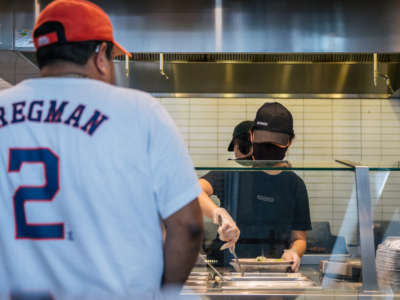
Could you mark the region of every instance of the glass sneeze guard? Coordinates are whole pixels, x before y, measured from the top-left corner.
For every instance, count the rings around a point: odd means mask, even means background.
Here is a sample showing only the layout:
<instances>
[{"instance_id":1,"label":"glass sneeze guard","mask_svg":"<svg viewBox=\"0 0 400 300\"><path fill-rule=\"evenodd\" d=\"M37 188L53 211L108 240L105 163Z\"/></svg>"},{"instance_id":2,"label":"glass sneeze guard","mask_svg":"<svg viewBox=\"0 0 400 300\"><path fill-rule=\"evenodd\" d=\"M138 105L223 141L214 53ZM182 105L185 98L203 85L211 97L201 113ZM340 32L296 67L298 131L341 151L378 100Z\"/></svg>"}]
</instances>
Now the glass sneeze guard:
<instances>
[{"instance_id":1,"label":"glass sneeze guard","mask_svg":"<svg viewBox=\"0 0 400 300\"><path fill-rule=\"evenodd\" d=\"M319 171L317 170L326 171L353 171L352 167L336 161L267 161L235 160L225 160L223 161L195 161L194 164L196 170L237 171L248 171L271 170L287 170L310 171Z\"/></svg>"},{"instance_id":2,"label":"glass sneeze guard","mask_svg":"<svg viewBox=\"0 0 400 300\"><path fill-rule=\"evenodd\" d=\"M234 160L226 160L222 161L194 161L195 168L200 178L210 171L219 172L230 172L234 173L258 171L290 171L300 174L304 174L303 179L309 189L311 213L318 222L324 217L318 218L318 211L324 213L324 209L332 206L333 221L330 221L331 225L338 234L345 234L349 226L343 221L347 218L354 221L358 238L355 244L359 245L359 254L363 263L362 271L363 291L376 291L378 288L375 261L375 251L372 213L373 207L371 200L370 173L375 172L392 172L400 171L400 162L374 162L324 161L256 161ZM323 202L325 198L333 198L332 203ZM341 213L341 208L344 215L342 219L335 221ZM352 242L346 237L346 243L349 247ZM352 200L354 209L350 207ZM329 178L324 181L323 176ZM330 189L329 184L333 185ZM339 224L336 222L344 222Z\"/></svg>"}]
</instances>

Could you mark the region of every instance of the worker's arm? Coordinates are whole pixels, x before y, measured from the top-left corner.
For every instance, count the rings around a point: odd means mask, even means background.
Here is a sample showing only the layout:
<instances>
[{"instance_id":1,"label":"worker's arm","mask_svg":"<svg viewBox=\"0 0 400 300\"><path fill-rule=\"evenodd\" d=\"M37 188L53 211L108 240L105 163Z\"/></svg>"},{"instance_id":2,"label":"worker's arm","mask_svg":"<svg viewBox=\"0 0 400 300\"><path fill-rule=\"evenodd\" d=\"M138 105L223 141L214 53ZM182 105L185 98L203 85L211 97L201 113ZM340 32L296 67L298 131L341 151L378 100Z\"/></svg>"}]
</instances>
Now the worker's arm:
<instances>
[{"instance_id":1,"label":"worker's arm","mask_svg":"<svg viewBox=\"0 0 400 300\"><path fill-rule=\"evenodd\" d=\"M203 192L200 194L198 198L199 202L202 212L203 215L211 219L215 218L214 217L214 212L218 207L210 197L213 193L213 188L212 186L207 180L203 179L199 179L199 183L201 187Z\"/></svg>"},{"instance_id":2,"label":"worker's arm","mask_svg":"<svg viewBox=\"0 0 400 300\"><path fill-rule=\"evenodd\" d=\"M200 179L199 182L203 192L199 196L199 201L202 212L203 215L208 217L213 220L214 223L219 225L218 231L220 239L226 243L222 245L220 249L222 250L233 247L238 239L240 235L240 231L235 223L229 214L224 208L217 206L214 202L210 197L214 192L212 185L208 181L204 179Z\"/></svg>"},{"instance_id":3,"label":"worker's arm","mask_svg":"<svg viewBox=\"0 0 400 300\"><path fill-rule=\"evenodd\" d=\"M291 233L291 239L292 243L290 248L284 251L282 258L288 260L293 261L293 263L291 267L293 271L297 272L299 268L301 258L306 250L306 231L292 230Z\"/></svg>"},{"instance_id":4,"label":"worker's arm","mask_svg":"<svg viewBox=\"0 0 400 300\"><path fill-rule=\"evenodd\" d=\"M299 257L302 257L306 250L306 245L307 245L306 241L307 235L306 231L292 230L291 235L291 239L292 243L290 249L291 249L295 250Z\"/></svg>"},{"instance_id":5,"label":"worker's arm","mask_svg":"<svg viewBox=\"0 0 400 300\"><path fill-rule=\"evenodd\" d=\"M166 237L164 245L164 265L163 286L165 287L169 285L182 285L186 280L197 259L202 240L203 232L203 223L200 206L196 199L166 219L164 223L166 230Z\"/></svg>"}]
</instances>

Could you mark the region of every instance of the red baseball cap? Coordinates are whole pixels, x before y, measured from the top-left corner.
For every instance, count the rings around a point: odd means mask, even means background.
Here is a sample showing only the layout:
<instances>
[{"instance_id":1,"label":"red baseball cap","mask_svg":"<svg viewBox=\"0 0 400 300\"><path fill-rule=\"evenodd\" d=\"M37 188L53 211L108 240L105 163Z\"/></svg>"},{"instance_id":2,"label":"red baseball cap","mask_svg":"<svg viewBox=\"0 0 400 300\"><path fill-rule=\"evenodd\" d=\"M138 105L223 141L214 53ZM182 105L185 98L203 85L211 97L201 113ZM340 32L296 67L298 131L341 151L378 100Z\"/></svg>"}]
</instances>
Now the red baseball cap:
<instances>
[{"instance_id":1,"label":"red baseball cap","mask_svg":"<svg viewBox=\"0 0 400 300\"><path fill-rule=\"evenodd\" d=\"M107 14L98 6L86 0L55 0L46 7L40 14L36 22L33 32L34 44L36 49L57 43L92 41L108 41L114 44L114 56L123 55L131 56L130 53L114 40L112 24ZM56 22L62 25L62 32L56 30L42 34L39 34L35 31L44 24L50 22Z\"/></svg>"}]
</instances>

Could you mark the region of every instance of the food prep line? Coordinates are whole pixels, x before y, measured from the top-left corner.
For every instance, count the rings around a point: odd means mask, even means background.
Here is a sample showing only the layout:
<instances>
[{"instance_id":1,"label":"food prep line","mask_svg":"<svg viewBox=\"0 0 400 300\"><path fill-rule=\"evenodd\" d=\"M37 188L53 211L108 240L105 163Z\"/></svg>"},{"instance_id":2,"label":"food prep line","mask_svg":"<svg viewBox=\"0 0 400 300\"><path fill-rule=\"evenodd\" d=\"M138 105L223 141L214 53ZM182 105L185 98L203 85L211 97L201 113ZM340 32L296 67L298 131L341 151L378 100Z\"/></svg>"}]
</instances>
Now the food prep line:
<instances>
[{"instance_id":1,"label":"food prep line","mask_svg":"<svg viewBox=\"0 0 400 300\"><path fill-rule=\"evenodd\" d=\"M322 277L317 266L313 267L307 266L301 269L299 273L263 272L245 272L243 275L238 272L231 272L227 269L220 269L224 276L223 280L208 270L204 267L196 267L190 275L182 291L182 295L199 295L208 299L223 299L248 298L264 296L289 297L293 299L292 297L303 296L299 299L339 299L343 298L350 299L364 299L365 296L369 299L400 299L400 294L395 294L378 290L366 293L362 289L362 283L335 279L327 277Z\"/></svg>"}]
</instances>

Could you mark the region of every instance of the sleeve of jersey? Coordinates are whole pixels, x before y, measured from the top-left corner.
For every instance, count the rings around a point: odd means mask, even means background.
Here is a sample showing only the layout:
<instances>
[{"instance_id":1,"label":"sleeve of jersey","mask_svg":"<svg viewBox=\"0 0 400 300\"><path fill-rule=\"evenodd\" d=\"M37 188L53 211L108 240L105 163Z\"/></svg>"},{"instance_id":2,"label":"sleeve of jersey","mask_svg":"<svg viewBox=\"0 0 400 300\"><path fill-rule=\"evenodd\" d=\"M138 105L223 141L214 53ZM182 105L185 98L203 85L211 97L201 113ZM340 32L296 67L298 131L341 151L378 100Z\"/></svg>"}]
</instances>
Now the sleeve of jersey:
<instances>
[{"instance_id":1,"label":"sleeve of jersey","mask_svg":"<svg viewBox=\"0 0 400 300\"><path fill-rule=\"evenodd\" d=\"M155 102L152 108L153 112L150 128L149 148L155 196L160 215L162 219L166 219L198 197L201 191L197 176L194 170L193 164L182 138L178 130L173 121L165 109L159 104Z\"/></svg>"},{"instance_id":2,"label":"sleeve of jersey","mask_svg":"<svg viewBox=\"0 0 400 300\"><path fill-rule=\"evenodd\" d=\"M301 178L299 178L296 187L296 197L295 212L294 221L292 227L293 230L297 230L302 231L311 230L311 224L310 215L309 202L307 190L305 184Z\"/></svg>"}]
</instances>

